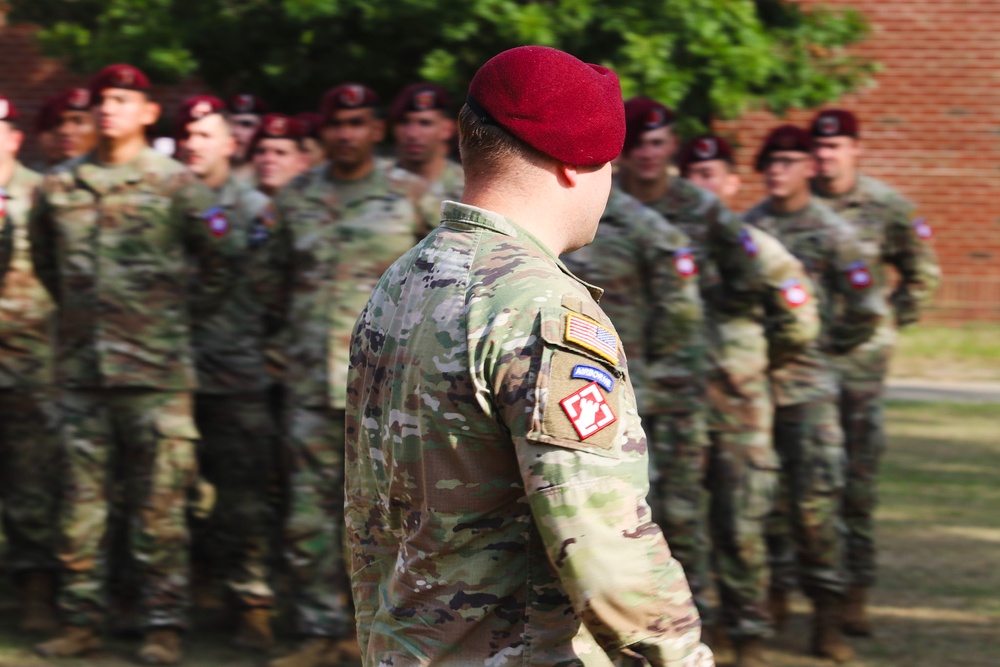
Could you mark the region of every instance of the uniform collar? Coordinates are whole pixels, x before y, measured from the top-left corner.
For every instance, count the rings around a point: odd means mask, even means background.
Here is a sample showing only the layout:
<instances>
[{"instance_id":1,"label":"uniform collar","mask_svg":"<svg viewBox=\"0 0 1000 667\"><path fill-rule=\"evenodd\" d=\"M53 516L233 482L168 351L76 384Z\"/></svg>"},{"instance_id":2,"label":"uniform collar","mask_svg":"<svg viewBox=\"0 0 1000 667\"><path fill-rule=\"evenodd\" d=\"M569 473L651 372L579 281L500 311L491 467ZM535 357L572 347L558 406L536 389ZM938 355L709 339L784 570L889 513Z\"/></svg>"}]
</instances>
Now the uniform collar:
<instances>
[{"instance_id":1,"label":"uniform collar","mask_svg":"<svg viewBox=\"0 0 1000 667\"><path fill-rule=\"evenodd\" d=\"M229 177L216 192L216 205L226 208L231 208L237 205L241 186L232 173L230 173Z\"/></svg>"},{"instance_id":2,"label":"uniform collar","mask_svg":"<svg viewBox=\"0 0 1000 667\"><path fill-rule=\"evenodd\" d=\"M22 193L22 187L30 178L35 173L26 168L19 161L15 162L11 177L6 186L0 186L0 191L4 192L4 196L9 199L17 199Z\"/></svg>"},{"instance_id":3,"label":"uniform collar","mask_svg":"<svg viewBox=\"0 0 1000 667\"><path fill-rule=\"evenodd\" d=\"M96 161L96 150L89 153L83 158L76 171L77 178L96 192L104 194L113 187L120 184L135 184L141 182L152 159L159 154L147 145L131 162L119 165L103 165Z\"/></svg>"}]
</instances>

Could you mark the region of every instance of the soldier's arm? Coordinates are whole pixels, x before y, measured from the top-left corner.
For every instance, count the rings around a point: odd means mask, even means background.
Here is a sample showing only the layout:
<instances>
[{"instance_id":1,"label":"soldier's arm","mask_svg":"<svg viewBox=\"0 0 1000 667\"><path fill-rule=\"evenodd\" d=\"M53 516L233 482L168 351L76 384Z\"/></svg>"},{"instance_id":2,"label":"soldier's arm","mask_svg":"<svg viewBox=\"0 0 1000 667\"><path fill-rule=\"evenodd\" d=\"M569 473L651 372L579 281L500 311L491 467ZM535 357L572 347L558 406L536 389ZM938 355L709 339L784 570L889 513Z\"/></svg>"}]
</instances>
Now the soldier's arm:
<instances>
[{"instance_id":1,"label":"soldier's arm","mask_svg":"<svg viewBox=\"0 0 1000 667\"><path fill-rule=\"evenodd\" d=\"M240 252L239 244L232 230L232 223L215 207L213 194L199 182L187 182L174 193L172 200L171 216L180 229L187 252L193 257L199 270L195 288L191 296L190 311L196 315L212 313L218 308L231 292L238 279Z\"/></svg>"},{"instance_id":2,"label":"soldier's arm","mask_svg":"<svg viewBox=\"0 0 1000 667\"><path fill-rule=\"evenodd\" d=\"M731 296L739 297L757 291L760 286L761 274L754 254L747 251L743 221L719 200L713 194L703 216L708 226L708 236L709 256L715 263Z\"/></svg>"},{"instance_id":3,"label":"soldier's arm","mask_svg":"<svg viewBox=\"0 0 1000 667\"><path fill-rule=\"evenodd\" d=\"M831 295L840 295L843 307L836 310L836 319L831 323L828 342L831 351L840 354L849 351L871 338L880 322L888 313L888 307L881 291L875 283L871 270L864 259L864 253L858 237L849 224L837 217L838 224L830 228L831 244L831 259L828 263L826 280Z\"/></svg>"},{"instance_id":4,"label":"soldier's arm","mask_svg":"<svg viewBox=\"0 0 1000 667\"><path fill-rule=\"evenodd\" d=\"M5 277L9 269L13 255L13 227L9 215L4 215L0 221L0 285L2 285Z\"/></svg>"},{"instance_id":5,"label":"soldier's arm","mask_svg":"<svg viewBox=\"0 0 1000 667\"><path fill-rule=\"evenodd\" d=\"M253 286L264 308L265 328L264 350L269 370L273 377L280 381L286 366L286 339L288 331L288 312L291 296L292 272L291 255L292 251L291 228L283 216L278 201L272 201L267 204L260 217L259 223L266 232L266 242L258 251L259 275Z\"/></svg>"},{"instance_id":6,"label":"soldier's arm","mask_svg":"<svg viewBox=\"0 0 1000 667\"><path fill-rule=\"evenodd\" d=\"M941 279L941 269L931 243L933 232L929 224L921 217L915 215L908 203L899 201L894 203L889 212L890 221L887 227L886 260L898 270L900 281L890 297L897 322L901 327L919 320L920 310L927 304L940 285Z\"/></svg>"},{"instance_id":7,"label":"soldier's arm","mask_svg":"<svg viewBox=\"0 0 1000 667\"><path fill-rule=\"evenodd\" d=\"M624 652L640 653L651 665L698 666L713 664L710 651L700 644L700 622L681 566L672 557L646 503L648 474L645 438L638 422L632 389L623 367L568 341L566 325L567 310L554 307L540 311L534 321L524 321L524 310L498 312L503 328L484 321L488 339L471 346L480 352L473 362L483 371L498 418L511 433L532 517L552 565L575 610L601 648L612 656ZM579 366L599 381L573 379ZM573 396L587 386L585 394Z\"/></svg>"},{"instance_id":8,"label":"soldier's arm","mask_svg":"<svg viewBox=\"0 0 1000 667\"><path fill-rule=\"evenodd\" d=\"M56 233L47 202L40 190L36 190L33 205L29 215L28 230L33 266L35 273L39 280L45 287L54 301L58 304L59 300L59 287L58 265L55 253Z\"/></svg>"}]
</instances>

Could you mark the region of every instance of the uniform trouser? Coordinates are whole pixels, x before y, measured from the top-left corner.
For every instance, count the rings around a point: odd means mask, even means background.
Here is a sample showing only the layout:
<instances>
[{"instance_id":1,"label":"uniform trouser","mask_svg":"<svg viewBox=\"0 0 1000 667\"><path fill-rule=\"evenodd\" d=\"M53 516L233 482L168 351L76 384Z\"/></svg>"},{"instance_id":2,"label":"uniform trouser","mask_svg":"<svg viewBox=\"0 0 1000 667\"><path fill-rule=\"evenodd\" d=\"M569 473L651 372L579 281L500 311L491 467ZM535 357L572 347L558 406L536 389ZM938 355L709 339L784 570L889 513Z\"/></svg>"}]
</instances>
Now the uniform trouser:
<instances>
[{"instance_id":1,"label":"uniform trouser","mask_svg":"<svg viewBox=\"0 0 1000 667\"><path fill-rule=\"evenodd\" d=\"M277 434L268 395L264 392L236 394L197 394L195 400L196 423L201 436L198 451L199 465L203 475L216 488L216 500L203 535L205 551L235 599L244 607L272 607L275 599L268 583L267 563L275 520L269 496L270 475Z\"/></svg>"},{"instance_id":2,"label":"uniform trouser","mask_svg":"<svg viewBox=\"0 0 1000 667\"><path fill-rule=\"evenodd\" d=\"M58 414L53 401L53 390L45 388L0 388L0 494L3 528L7 543L7 567L13 575L29 570L57 570L56 552L58 535L57 510L63 460L58 428Z\"/></svg>"},{"instance_id":3,"label":"uniform trouser","mask_svg":"<svg viewBox=\"0 0 1000 667\"><path fill-rule=\"evenodd\" d=\"M883 404L884 383L892 350L891 346L869 346L865 345L838 364L841 370L840 381L840 411L842 427L844 431L847 468L843 508L843 515L847 530L846 561L849 584L865 587L874 585L876 577L876 555L873 514L877 503L876 481L879 462L886 446Z\"/></svg>"},{"instance_id":4,"label":"uniform trouser","mask_svg":"<svg viewBox=\"0 0 1000 667\"><path fill-rule=\"evenodd\" d=\"M188 602L188 535L185 519L186 500L197 473L195 445L198 436L193 420L191 394L186 392L134 389L76 389L64 391L60 400L63 418L67 465L62 508L60 559L64 570L58 603L65 622L72 625L96 627L103 622L107 608L105 590L109 508L116 466L124 471L124 512L127 519L127 545L138 586L141 621L145 628L168 627L185 628Z\"/></svg>"},{"instance_id":5,"label":"uniform trouser","mask_svg":"<svg viewBox=\"0 0 1000 667\"><path fill-rule=\"evenodd\" d=\"M771 586L780 590L791 590L798 581L807 592L824 591L842 595L846 586L844 530L840 512L844 485L844 442L835 398L778 407L775 412L774 443L781 465L781 483L783 487L769 519L767 540L772 577Z\"/></svg>"},{"instance_id":6,"label":"uniform trouser","mask_svg":"<svg viewBox=\"0 0 1000 667\"><path fill-rule=\"evenodd\" d=\"M766 602L769 573L763 523L772 509L777 479L777 460L773 446L773 407L766 378L759 378L734 387L722 377L708 383L712 412L708 425L711 444L706 483L710 496L709 522L712 541L712 563L719 591L720 622L734 638L769 637L772 633L772 625Z\"/></svg>"},{"instance_id":7,"label":"uniform trouser","mask_svg":"<svg viewBox=\"0 0 1000 667\"><path fill-rule=\"evenodd\" d=\"M674 558L682 565L702 621L707 625L711 623L712 608L707 599L709 588L708 541L705 518L705 479L708 448L703 415L692 411L677 411L673 413L642 417L649 445L651 471L649 501L653 519L661 528Z\"/></svg>"},{"instance_id":8,"label":"uniform trouser","mask_svg":"<svg viewBox=\"0 0 1000 667\"><path fill-rule=\"evenodd\" d=\"M290 505L284 533L285 560L293 579L300 632L305 636L347 637L354 629L354 614L344 556L344 493L345 410L302 406L291 400L286 411L288 431L287 443L290 462Z\"/></svg>"}]
</instances>

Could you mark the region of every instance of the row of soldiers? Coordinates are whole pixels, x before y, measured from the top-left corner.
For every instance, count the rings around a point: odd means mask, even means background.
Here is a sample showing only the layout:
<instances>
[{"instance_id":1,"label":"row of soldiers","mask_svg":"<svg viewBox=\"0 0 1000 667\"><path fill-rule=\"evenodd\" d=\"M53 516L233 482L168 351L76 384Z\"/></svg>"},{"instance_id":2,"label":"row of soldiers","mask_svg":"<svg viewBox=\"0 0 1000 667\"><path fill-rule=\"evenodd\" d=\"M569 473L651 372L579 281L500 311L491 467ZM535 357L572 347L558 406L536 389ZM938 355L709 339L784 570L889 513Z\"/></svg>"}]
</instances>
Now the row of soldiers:
<instances>
[{"instance_id":1,"label":"row of soldiers","mask_svg":"<svg viewBox=\"0 0 1000 667\"><path fill-rule=\"evenodd\" d=\"M17 164L16 108L8 100L0 127L10 135L6 197L14 258L1 301L18 356L4 411L4 457L13 462L3 490L11 569L17 573L26 630L50 628L58 562L60 634L37 648L43 655L76 656L98 648L107 608L108 542L120 543L146 635L138 657L150 665L180 661L188 598L186 510L196 492L198 469L218 492L204 548L239 610L236 643L269 650L274 596L268 557L276 514L283 514L280 548L291 579L303 645L274 666L322 665L358 659L349 584L341 550L346 391L352 328L384 270L437 225L442 200L462 198L463 170L446 157L454 129L447 93L434 84L413 84L399 93L388 112L398 151L396 161L376 157L385 129L374 90L354 82L332 88L314 118L267 114L258 98L197 96L184 102L176 119L178 164L148 148L144 132L159 114L142 71L121 64L99 72L90 88L58 97L56 137L68 137L90 118L93 140L59 139L63 161L39 179ZM670 108L636 97L626 103L626 138L615 185L593 244L563 258L570 270L608 290L602 303L623 338L650 443L653 512L684 569L715 644L735 638L742 665L766 664L761 643L787 615L789 592L799 585L816 601L815 652L844 661L851 655L839 631L868 632L863 595L874 581L874 472L883 441L879 397L897 323L910 323L939 280L926 225L893 190L857 172L859 130L855 116L836 109L819 114L809 131L785 125L769 135L755 165L764 175L769 197L738 221L728 208L738 184L730 146L715 134L698 137L679 150L680 179L667 170L679 149ZM770 281L756 292L724 283L747 257L768 267ZM54 480L42 478L64 454L58 543L54 531ZM285 502L269 501L277 470L288 467ZM718 618L706 602L712 570L720 590ZM883 299L891 288L886 263L899 271L890 313ZM34 527L17 521L18 508L30 507ZM740 228L736 242L718 229Z\"/></svg>"}]
</instances>

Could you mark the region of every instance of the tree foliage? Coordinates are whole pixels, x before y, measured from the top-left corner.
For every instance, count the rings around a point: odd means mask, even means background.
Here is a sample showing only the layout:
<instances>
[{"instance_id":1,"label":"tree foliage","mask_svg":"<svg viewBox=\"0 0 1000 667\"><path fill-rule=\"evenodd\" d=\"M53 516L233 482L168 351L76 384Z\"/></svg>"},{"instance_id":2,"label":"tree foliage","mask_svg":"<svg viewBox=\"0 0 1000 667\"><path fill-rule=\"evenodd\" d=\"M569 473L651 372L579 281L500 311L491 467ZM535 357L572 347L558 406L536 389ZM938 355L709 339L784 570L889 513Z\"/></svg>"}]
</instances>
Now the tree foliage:
<instances>
[{"instance_id":1,"label":"tree foliage","mask_svg":"<svg viewBox=\"0 0 1000 667\"><path fill-rule=\"evenodd\" d=\"M126 61L144 68L161 81L197 76L220 92L255 91L287 110L312 108L325 88L350 79L368 82L386 96L412 80L431 79L462 93L479 65L494 54L515 45L531 43L559 47L585 60L614 68L621 76L625 95L647 94L677 108L695 126L714 117L734 117L752 105L764 105L778 113L792 107L808 107L832 100L868 81L876 64L852 54L845 48L862 40L869 30L864 17L852 9L807 9L789 0L432 0L13 0L12 20L40 24L39 40L47 54L64 57L78 71L92 71L108 63Z\"/></svg>"}]
</instances>

